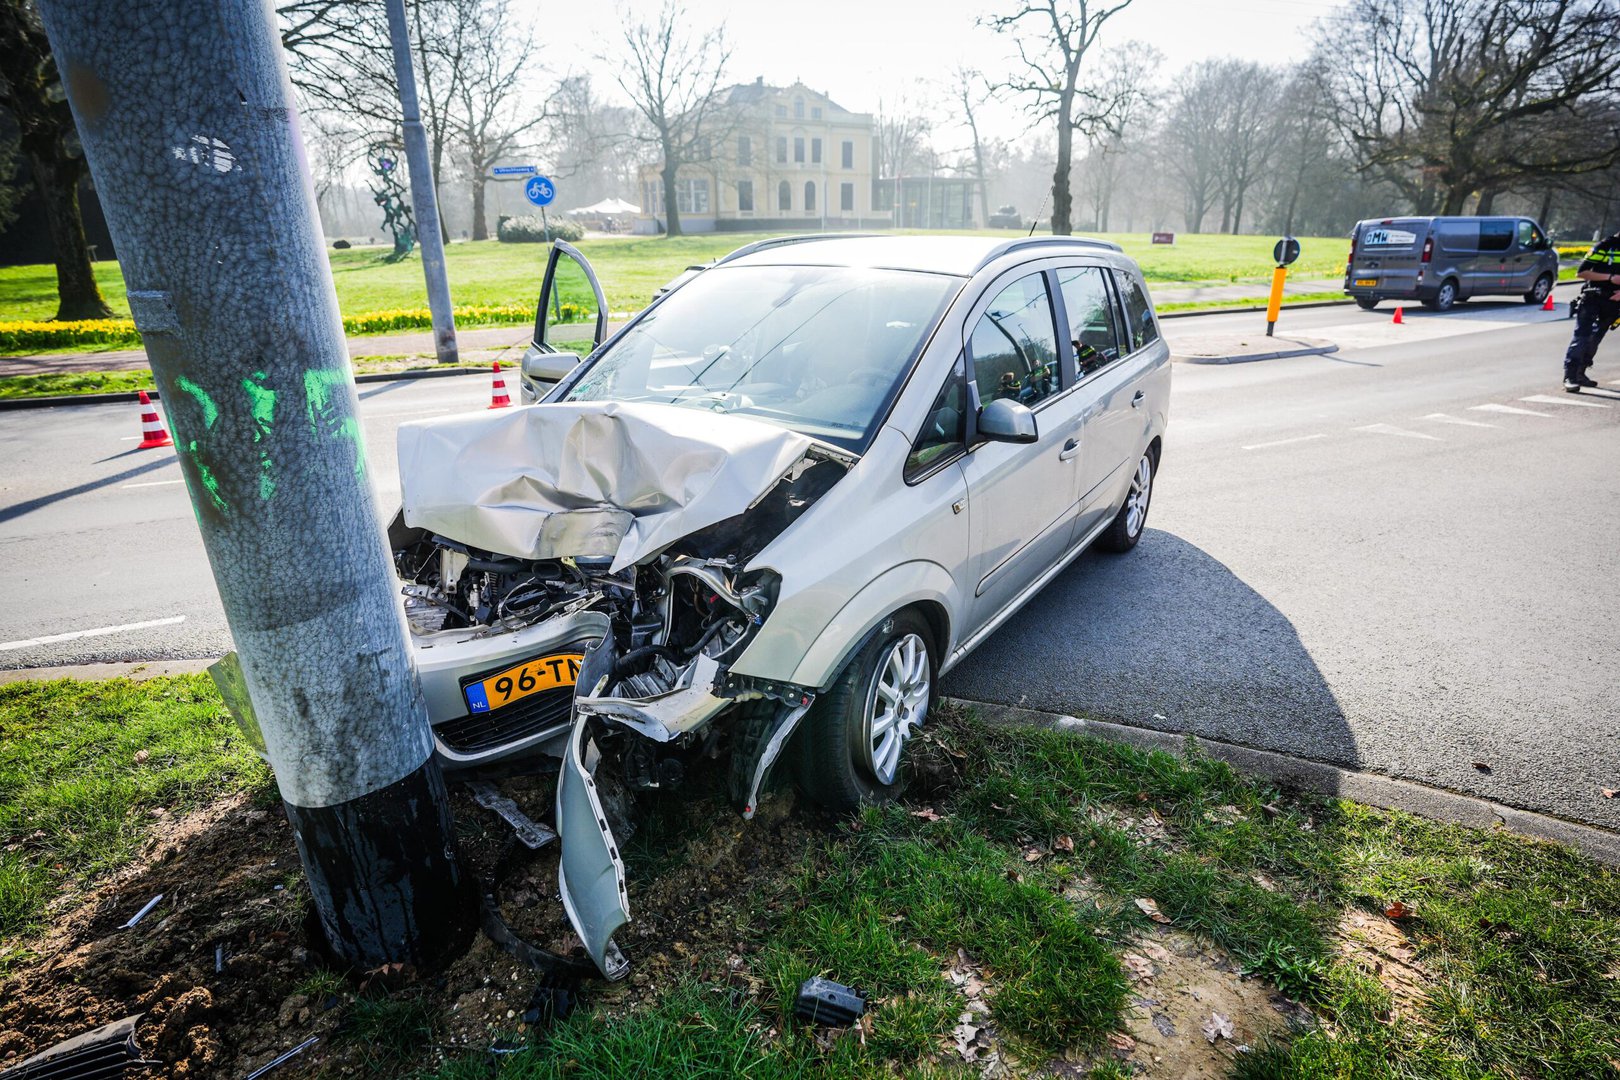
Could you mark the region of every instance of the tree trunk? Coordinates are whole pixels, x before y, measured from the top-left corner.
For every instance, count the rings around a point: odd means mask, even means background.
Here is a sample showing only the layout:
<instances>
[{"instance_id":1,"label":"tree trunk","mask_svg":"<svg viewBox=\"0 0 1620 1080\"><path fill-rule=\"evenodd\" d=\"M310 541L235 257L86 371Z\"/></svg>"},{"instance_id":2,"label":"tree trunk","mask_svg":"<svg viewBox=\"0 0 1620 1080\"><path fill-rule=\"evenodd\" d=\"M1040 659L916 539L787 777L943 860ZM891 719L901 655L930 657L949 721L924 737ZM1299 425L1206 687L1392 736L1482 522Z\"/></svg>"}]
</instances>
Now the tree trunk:
<instances>
[{"instance_id":1,"label":"tree trunk","mask_svg":"<svg viewBox=\"0 0 1620 1080\"><path fill-rule=\"evenodd\" d=\"M44 204L48 228L53 241L59 296L58 321L72 321L113 317L113 313L100 293L93 271L78 198L78 181L84 169L80 161L63 161L29 152L28 157L35 184Z\"/></svg>"},{"instance_id":2,"label":"tree trunk","mask_svg":"<svg viewBox=\"0 0 1620 1080\"><path fill-rule=\"evenodd\" d=\"M1552 188L1549 186L1545 188L1538 221L1544 231L1550 232L1550 219L1553 195Z\"/></svg>"},{"instance_id":3,"label":"tree trunk","mask_svg":"<svg viewBox=\"0 0 1620 1080\"><path fill-rule=\"evenodd\" d=\"M477 241L489 239L487 227L485 199L486 195L486 182L484 174L481 170L471 178L472 193L472 240Z\"/></svg>"},{"instance_id":4,"label":"tree trunk","mask_svg":"<svg viewBox=\"0 0 1620 1080\"><path fill-rule=\"evenodd\" d=\"M1476 214L1480 216L1489 216L1492 212L1492 208L1494 204L1494 199L1497 193L1495 189L1486 189L1481 191L1477 210Z\"/></svg>"},{"instance_id":5,"label":"tree trunk","mask_svg":"<svg viewBox=\"0 0 1620 1080\"><path fill-rule=\"evenodd\" d=\"M1242 228L1240 224L1242 216L1245 193L1243 188L1239 186L1232 215L1231 230L1232 234L1238 234Z\"/></svg>"},{"instance_id":6,"label":"tree trunk","mask_svg":"<svg viewBox=\"0 0 1620 1080\"><path fill-rule=\"evenodd\" d=\"M1466 203L1472 192L1471 187L1459 185L1447 188L1441 212L1442 216L1458 216L1463 213Z\"/></svg>"},{"instance_id":7,"label":"tree trunk","mask_svg":"<svg viewBox=\"0 0 1620 1080\"><path fill-rule=\"evenodd\" d=\"M1053 181L1052 195L1051 234L1056 235L1070 235L1072 231L1071 217L1072 201L1070 186L1070 178L1072 163L1072 94L1063 97L1060 103L1057 145L1057 158Z\"/></svg>"},{"instance_id":8,"label":"tree trunk","mask_svg":"<svg viewBox=\"0 0 1620 1080\"><path fill-rule=\"evenodd\" d=\"M676 184L678 165L668 165L669 157L666 153L665 159L666 164L661 173L665 205L666 237L674 237L682 235L679 217L678 202Z\"/></svg>"}]
</instances>

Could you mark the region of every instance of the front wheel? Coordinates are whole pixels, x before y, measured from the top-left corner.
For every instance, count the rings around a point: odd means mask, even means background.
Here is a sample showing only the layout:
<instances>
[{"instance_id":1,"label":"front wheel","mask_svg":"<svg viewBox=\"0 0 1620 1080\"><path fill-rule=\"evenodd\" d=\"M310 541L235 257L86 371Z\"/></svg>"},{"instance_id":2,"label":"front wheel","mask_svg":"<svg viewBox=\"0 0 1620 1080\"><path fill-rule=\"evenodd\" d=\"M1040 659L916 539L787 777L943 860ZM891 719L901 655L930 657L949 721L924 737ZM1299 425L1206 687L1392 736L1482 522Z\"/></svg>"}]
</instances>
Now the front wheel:
<instances>
[{"instance_id":1,"label":"front wheel","mask_svg":"<svg viewBox=\"0 0 1620 1080\"><path fill-rule=\"evenodd\" d=\"M806 795L820 804L841 811L892 800L898 795L903 781L903 756L907 742L928 716L937 668L930 629L918 613L907 609L889 618L861 650L852 657L831 687L815 701L799 733L798 761L800 785Z\"/></svg>"},{"instance_id":2,"label":"front wheel","mask_svg":"<svg viewBox=\"0 0 1620 1080\"><path fill-rule=\"evenodd\" d=\"M1543 304L1552 291L1553 281L1551 275L1544 274L1538 278L1531 290L1522 295L1524 300L1527 304Z\"/></svg>"},{"instance_id":3,"label":"front wheel","mask_svg":"<svg viewBox=\"0 0 1620 1080\"><path fill-rule=\"evenodd\" d=\"M1129 487L1125 501L1111 524L1098 540L1104 550L1123 554L1135 547L1141 538L1150 505L1155 469L1155 461L1151 451L1145 451L1139 461Z\"/></svg>"}]
</instances>

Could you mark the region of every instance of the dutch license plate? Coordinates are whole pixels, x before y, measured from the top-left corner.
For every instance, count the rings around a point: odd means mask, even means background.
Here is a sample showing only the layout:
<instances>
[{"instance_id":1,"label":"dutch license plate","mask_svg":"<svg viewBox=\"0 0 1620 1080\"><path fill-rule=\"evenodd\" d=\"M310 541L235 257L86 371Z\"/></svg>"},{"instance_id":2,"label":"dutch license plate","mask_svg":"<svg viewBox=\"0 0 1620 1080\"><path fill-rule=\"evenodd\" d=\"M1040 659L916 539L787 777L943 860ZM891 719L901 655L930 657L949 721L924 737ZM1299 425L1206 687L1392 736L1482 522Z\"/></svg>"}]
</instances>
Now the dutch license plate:
<instances>
[{"instance_id":1,"label":"dutch license plate","mask_svg":"<svg viewBox=\"0 0 1620 1080\"><path fill-rule=\"evenodd\" d=\"M470 713L482 713L497 709L530 695L554 688L575 686L584 656L578 653L567 653L535 658L478 681L467 684L463 689Z\"/></svg>"},{"instance_id":2,"label":"dutch license plate","mask_svg":"<svg viewBox=\"0 0 1620 1080\"><path fill-rule=\"evenodd\" d=\"M1364 286L1376 286L1377 282L1377 278L1361 278L1355 280L1355 285L1359 287Z\"/></svg>"}]
</instances>

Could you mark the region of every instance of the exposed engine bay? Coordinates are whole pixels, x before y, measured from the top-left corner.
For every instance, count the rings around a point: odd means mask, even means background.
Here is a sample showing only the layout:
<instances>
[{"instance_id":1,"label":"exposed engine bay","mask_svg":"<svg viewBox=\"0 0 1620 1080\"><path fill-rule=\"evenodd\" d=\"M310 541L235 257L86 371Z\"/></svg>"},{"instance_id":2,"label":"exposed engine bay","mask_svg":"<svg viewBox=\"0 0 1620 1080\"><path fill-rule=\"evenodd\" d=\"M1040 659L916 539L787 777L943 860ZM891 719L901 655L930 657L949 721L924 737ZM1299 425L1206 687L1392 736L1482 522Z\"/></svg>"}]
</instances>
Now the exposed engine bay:
<instances>
[{"instance_id":1,"label":"exposed engine bay","mask_svg":"<svg viewBox=\"0 0 1620 1080\"><path fill-rule=\"evenodd\" d=\"M774 425L680 408L607 403L533 407L498 416L448 417L399 429L404 506L388 532L437 742L449 768L475 767L490 757L509 761L512 746L561 756L556 825L562 840L561 890L565 907L594 961L612 979L628 969L611 936L629 918L623 868L602 802L602 784L633 790L677 785L694 757L731 754L730 793L739 813L751 818L765 776L814 699L814 689L732 675L731 668L769 618L781 580L774 568L750 566L752 560L848 471L850 455ZM474 745L467 733L478 725L480 753L451 754Z\"/></svg>"}]
</instances>

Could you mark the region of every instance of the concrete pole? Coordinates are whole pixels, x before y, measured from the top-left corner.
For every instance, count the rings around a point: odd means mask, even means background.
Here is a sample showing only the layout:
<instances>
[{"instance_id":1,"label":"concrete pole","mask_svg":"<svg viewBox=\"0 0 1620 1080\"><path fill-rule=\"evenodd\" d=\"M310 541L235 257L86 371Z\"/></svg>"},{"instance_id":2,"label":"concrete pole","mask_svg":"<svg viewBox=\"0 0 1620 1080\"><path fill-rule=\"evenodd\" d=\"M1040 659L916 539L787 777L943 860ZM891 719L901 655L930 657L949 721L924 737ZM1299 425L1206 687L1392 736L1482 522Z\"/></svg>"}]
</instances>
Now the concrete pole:
<instances>
[{"instance_id":1,"label":"concrete pole","mask_svg":"<svg viewBox=\"0 0 1620 1080\"><path fill-rule=\"evenodd\" d=\"M457 854L445 787L431 748L425 705L395 595L390 560L366 473L355 389L280 42L266 0L174 4L169 0L42 0L40 8L127 282L128 300L167 410L180 463L321 924L338 958L362 969L396 961L431 968L461 952L476 924L475 889Z\"/></svg>"},{"instance_id":2,"label":"concrete pole","mask_svg":"<svg viewBox=\"0 0 1620 1080\"><path fill-rule=\"evenodd\" d=\"M386 6L392 51L403 117L403 132L413 211L415 217L438 362L444 364L456 364L459 358L452 304L448 285L442 231L426 137L420 118L420 109L403 0L387 0Z\"/></svg>"}]
</instances>

